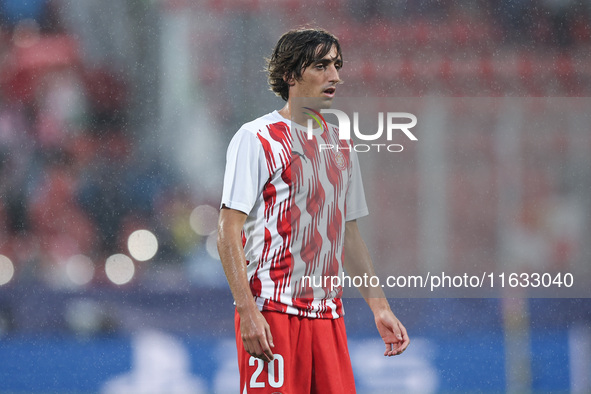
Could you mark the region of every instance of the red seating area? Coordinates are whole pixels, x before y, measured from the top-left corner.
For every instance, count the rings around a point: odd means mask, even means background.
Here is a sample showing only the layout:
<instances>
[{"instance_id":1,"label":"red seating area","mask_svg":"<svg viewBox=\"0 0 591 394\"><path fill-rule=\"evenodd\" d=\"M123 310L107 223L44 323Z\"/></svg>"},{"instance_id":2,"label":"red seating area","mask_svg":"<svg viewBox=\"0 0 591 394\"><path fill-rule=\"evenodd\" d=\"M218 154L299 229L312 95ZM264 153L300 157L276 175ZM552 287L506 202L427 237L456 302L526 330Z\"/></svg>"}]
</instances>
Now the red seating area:
<instances>
[{"instance_id":1,"label":"red seating area","mask_svg":"<svg viewBox=\"0 0 591 394\"><path fill-rule=\"evenodd\" d=\"M559 32L552 29L551 12L540 9L532 12L527 30L523 31L503 25L492 8L501 6L491 1L482 1L469 12L450 2L445 16L432 19L427 15L413 15L391 19L378 13L370 17L356 18L355 2L336 0L316 8L312 2L229 1L211 1L210 7L222 21L237 10L255 15L260 14L273 18L283 19L289 14L289 21L278 34L287 29L303 25L323 26L337 35L342 43L345 60L345 68L342 73L348 87L347 95L351 96L360 91L367 95L399 97L435 94L454 96L585 96L590 90L591 60L588 54L591 43L591 30L590 17L586 8L573 16L561 34L566 36L568 44L557 44ZM219 82L223 78L215 62L201 64L200 78L206 83ZM211 47L224 47L228 38L218 31L211 31L208 35Z\"/></svg>"}]
</instances>

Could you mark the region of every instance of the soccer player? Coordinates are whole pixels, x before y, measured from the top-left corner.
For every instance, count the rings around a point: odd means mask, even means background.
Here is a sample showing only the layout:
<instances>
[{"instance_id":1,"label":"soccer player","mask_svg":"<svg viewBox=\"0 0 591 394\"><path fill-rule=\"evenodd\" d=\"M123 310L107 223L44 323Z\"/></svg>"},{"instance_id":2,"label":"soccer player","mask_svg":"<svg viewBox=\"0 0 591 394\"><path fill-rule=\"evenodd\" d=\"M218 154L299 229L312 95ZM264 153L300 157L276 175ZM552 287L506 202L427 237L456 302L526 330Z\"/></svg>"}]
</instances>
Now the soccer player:
<instances>
[{"instance_id":1,"label":"soccer player","mask_svg":"<svg viewBox=\"0 0 591 394\"><path fill-rule=\"evenodd\" d=\"M305 126L308 115L330 106L336 93L342 61L340 44L335 36L321 29L300 29L287 32L279 40L267 64L270 89L286 101L285 107L243 125L233 138L228 148L218 232L218 248L224 270L236 304L235 323L241 393L355 393L355 388L343 319L342 286L333 286L334 282L314 280L341 276L344 268L349 276L375 275L371 259L355 220L368 214L356 153L347 140L338 140L338 128L326 124L309 139ZM361 288L361 292L374 314L376 326L386 346L385 357L401 354L410 343L406 329L394 315L381 289ZM320 149L330 143L335 149Z\"/></svg>"}]
</instances>

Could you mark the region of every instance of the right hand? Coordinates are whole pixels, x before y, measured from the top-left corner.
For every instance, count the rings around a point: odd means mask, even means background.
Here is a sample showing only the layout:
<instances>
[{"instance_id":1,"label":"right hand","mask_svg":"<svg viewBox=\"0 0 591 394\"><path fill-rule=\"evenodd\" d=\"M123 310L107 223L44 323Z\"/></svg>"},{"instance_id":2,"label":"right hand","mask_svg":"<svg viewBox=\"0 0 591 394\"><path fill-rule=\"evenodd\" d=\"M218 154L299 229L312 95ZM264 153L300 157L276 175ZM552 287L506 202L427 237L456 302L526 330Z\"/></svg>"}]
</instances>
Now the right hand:
<instances>
[{"instance_id":1,"label":"right hand","mask_svg":"<svg viewBox=\"0 0 591 394\"><path fill-rule=\"evenodd\" d=\"M274 358L271 348L274 347L273 340L271 333L270 327L263 315L258 309L249 310L251 311L239 313L240 317L240 329L243 345L247 353L266 362L271 362Z\"/></svg>"}]
</instances>

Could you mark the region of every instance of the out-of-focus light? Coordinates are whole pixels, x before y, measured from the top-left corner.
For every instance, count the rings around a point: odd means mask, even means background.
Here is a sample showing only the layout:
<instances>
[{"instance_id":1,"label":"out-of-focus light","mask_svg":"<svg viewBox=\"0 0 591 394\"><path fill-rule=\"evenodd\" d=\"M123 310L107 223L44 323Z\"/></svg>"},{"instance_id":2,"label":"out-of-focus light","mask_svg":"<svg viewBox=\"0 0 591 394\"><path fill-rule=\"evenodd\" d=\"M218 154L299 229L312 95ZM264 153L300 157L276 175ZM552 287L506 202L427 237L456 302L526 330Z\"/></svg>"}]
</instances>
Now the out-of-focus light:
<instances>
[{"instance_id":1,"label":"out-of-focus light","mask_svg":"<svg viewBox=\"0 0 591 394\"><path fill-rule=\"evenodd\" d=\"M217 248L217 231L216 233L210 234L207 239L206 242L206 249L208 253L211 257L215 259L220 260L219 254Z\"/></svg>"},{"instance_id":2,"label":"out-of-focus light","mask_svg":"<svg viewBox=\"0 0 591 394\"><path fill-rule=\"evenodd\" d=\"M65 319L71 329L78 334L89 335L99 332L105 319L104 312L101 307L96 301L89 299L76 299L78 300L73 300L68 303L65 310Z\"/></svg>"},{"instance_id":3,"label":"out-of-focus light","mask_svg":"<svg viewBox=\"0 0 591 394\"><path fill-rule=\"evenodd\" d=\"M193 230L199 235L205 236L210 234L217 229L218 211L214 207L207 205L202 205L195 208L192 212L190 216L190 225Z\"/></svg>"},{"instance_id":4,"label":"out-of-focus light","mask_svg":"<svg viewBox=\"0 0 591 394\"><path fill-rule=\"evenodd\" d=\"M66 272L68 277L74 284L82 286L85 285L91 281L94 275L95 269L92 261L89 257L82 255L76 255L67 260L66 267Z\"/></svg>"},{"instance_id":5,"label":"out-of-focus light","mask_svg":"<svg viewBox=\"0 0 591 394\"><path fill-rule=\"evenodd\" d=\"M108 278L114 283L118 285L122 285L129 282L133 278L135 271L135 267L133 262L130 257L123 254L116 254L107 258L105 266L105 271Z\"/></svg>"},{"instance_id":6,"label":"out-of-focus light","mask_svg":"<svg viewBox=\"0 0 591 394\"><path fill-rule=\"evenodd\" d=\"M0 285L3 285L9 282L12 278L14 274L14 266L11 260L7 257L3 255L0 255Z\"/></svg>"},{"instance_id":7,"label":"out-of-focus light","mask_svg":"<svg viewBox=\"0 0 591 394\"><path fill-rule=\"evenodd\" d=\"M139 261L146 261L154 257L158 250L158 242L156 236L150 231L141 229L133 232L128 239L128 250L133 258Z\"/></svg>"}]
</instances>

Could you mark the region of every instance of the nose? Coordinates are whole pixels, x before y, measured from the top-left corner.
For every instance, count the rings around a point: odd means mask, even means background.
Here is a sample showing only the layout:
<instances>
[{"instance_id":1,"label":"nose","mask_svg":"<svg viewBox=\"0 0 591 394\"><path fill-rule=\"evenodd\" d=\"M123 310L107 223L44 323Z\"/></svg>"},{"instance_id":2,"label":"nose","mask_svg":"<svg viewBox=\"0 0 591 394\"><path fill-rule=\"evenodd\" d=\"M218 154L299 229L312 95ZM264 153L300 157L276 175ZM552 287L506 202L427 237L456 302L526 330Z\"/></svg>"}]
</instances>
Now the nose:
<instances>
[{"instance_id":1,"label":"nose","mask_svg":"<svg viewBox=\"0 0 591 394\"><path fill-rule=\"evenodd\" d=\"M330 83L336 83L340 82L339 73L339 72L335 65L333 64L331 64L329 68L329 75L328 75Z\"/></svg>"}]
</instances>

